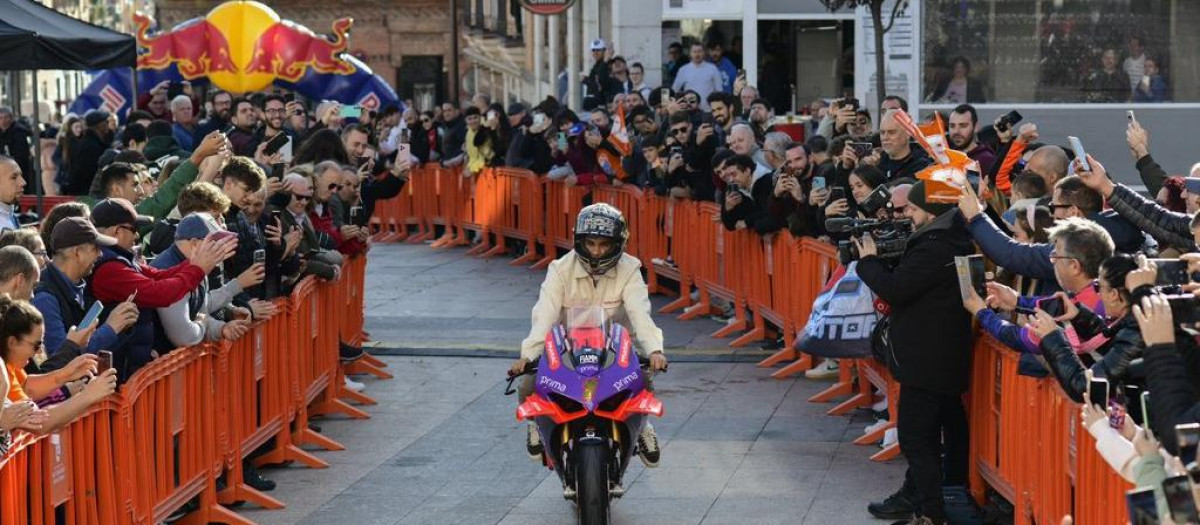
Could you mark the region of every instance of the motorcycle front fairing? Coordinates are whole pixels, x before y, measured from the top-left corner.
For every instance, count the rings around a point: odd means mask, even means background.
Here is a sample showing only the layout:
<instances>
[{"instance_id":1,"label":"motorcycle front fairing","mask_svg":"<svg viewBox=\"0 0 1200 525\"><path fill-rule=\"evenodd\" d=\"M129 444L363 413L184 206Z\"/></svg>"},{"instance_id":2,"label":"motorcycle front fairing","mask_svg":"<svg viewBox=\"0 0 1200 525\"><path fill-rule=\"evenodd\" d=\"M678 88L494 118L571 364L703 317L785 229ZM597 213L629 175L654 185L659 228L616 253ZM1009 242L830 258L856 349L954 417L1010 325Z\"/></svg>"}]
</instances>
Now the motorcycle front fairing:
<instances>
[{"instance_id":1,"label":"motorcycle front fairing","mask_svg":"<svg viewBox=\"0 0 1200 525\"><path fill-rule=\"evenodd\" d=\"M575 347L564 326L558 325L548 334L535 381L535 390L517 410L518 419L536 421L546 449L547 467L558 469L565 480L568 476L557 459L565 458L563 451L586 437L590 443L599 436L615 442L620 453L619 461L621 466L613 481L618 481L633 450L632 439L640 433L648 415L662 416L662 403L646 389L638 358L627 330L613 322L604 335L606 349L600 362L592 362L594 353ZM575 362L577 352L582 351L581 362Z\"/></svg>"}]
</instances>

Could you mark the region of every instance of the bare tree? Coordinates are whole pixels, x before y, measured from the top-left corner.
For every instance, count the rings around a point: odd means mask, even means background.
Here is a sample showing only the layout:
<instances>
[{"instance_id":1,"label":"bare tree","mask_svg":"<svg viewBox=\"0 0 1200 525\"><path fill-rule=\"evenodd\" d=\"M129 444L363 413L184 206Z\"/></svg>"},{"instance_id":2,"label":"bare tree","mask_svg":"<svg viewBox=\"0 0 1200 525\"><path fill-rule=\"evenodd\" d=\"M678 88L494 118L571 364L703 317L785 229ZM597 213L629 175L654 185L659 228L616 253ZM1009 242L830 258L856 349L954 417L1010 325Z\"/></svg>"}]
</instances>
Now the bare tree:
<instances>
[{"instance_id":1,"label":"bare tree","mask_svg":"<svg viewBox=\"0 0 1200 525\"><path fill-rule=\"evenodd\" d=\"M907 0L896 0L886 26L883 25L883 6L886 0L819 0L827 9L832 12L848 8L866 7L870 11L874 30L876 82L877 96L877 110L881 112L881 106L884 99L887 95L886 86L884 36L893 26L899 13L907 7Z\"/></svg>"}]
</instances>

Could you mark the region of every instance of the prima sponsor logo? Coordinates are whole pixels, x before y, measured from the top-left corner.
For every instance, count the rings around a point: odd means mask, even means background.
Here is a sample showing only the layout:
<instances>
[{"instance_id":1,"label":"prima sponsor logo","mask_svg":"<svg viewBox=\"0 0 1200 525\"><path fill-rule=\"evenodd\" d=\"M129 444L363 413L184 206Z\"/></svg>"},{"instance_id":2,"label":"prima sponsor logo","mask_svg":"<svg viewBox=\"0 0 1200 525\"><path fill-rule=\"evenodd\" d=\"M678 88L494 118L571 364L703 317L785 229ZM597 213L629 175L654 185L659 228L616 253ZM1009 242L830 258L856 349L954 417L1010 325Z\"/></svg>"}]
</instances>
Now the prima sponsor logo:
<instances>
[{"instance_id":1,"label":"prima sponsor logo","mask_svg":"<svg viewBox=\"0 0 1200 525\"><path fill-rule=\"evenodd\" d=\"M618 391L626 388L634 382L638 378L638 374L635 371L618 380L613 383L613 388Z\"/></svg>"},{"instance_id":2,"label":"prima sponsor logo","mask_svg":"<svg viewBox=\"0 0 1200 525\"><path fill-rule=\"evenodd\" d=\"M555 390L559 392L565 392L567 388L565 384L546 376L542 376L539 380L539 385Z\"/></svg>"}]
</instances>

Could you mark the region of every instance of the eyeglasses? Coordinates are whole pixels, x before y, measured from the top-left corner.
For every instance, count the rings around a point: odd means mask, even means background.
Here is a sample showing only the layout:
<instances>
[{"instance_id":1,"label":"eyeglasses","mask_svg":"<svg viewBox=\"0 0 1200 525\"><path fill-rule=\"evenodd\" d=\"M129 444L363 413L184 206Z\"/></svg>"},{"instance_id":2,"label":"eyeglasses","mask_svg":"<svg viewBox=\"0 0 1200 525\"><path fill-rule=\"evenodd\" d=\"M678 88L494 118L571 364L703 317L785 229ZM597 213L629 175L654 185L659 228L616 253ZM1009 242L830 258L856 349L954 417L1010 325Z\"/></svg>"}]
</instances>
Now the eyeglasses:
<instances>
[{"instance_id":1,"label":"eyeglasses","mask_svg":"<svg viewBox=\"0 0 1200 525\"><path fill-rule=\"evenodd\" d=\"M115 226L119 229L123 229L128 231L136 235L137 234L137 230L133 227L129 225L124 224Z\"/></svg>"},{"instance_id":2,"label":"eyeglasses","mask_svg":"<svg viewBox=\"0 0 1200 525\"><path fill-rule=\"evenodd\" d=\"M49 257L48 252L47 250L39 250L33 252L32 251L33 255L44 258L48 258Z\"/></svg>"},{"instance_id":3,"label":"eyeglasses","mask_svg":"<svg viewBox=\"0 0 1200 525\"><path fill-rule=\"evenodd\" d=\"M671 130L671 135L684 134L690 133L690 129L687 127L682 127L680 128L675 128Z\"/></svg>"},{"instance_id":4,"label":"eyeglasses","mask_svg":"<svg viewBox=\"0 0 1200 525\"><path fill-rule=\"evenodd\" d=\"M1062 255L1058 254L1054 249L1049 254L1048 258L1053 261L1061 259L1065 259L1072 260L1077 259L1072 256Z\"/></svg>"},{"instance_id":5,"label":"eyeglasses","mask_svg":"<svg viewBox=\"0 0 1200 525\"><path fill-rule=\"evenodd\" d=\"M29 343L32 347L35 354L39 353L43 350L44 346L44 342L41 340L34 341L22 341Z\"/></svg>"}]
</instances>

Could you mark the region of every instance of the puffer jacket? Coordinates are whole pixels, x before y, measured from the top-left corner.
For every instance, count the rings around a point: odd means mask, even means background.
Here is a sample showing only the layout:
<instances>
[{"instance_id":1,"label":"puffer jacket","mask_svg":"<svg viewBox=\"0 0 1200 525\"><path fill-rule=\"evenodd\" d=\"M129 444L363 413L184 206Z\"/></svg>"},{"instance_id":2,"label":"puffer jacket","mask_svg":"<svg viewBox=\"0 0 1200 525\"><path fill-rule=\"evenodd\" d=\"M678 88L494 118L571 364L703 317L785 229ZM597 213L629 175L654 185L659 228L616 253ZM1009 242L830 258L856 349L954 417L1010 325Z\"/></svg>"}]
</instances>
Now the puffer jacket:
<instances>
[{"instance_id":1,"label":"puffer jacket","mask_svg":"<svg viewBox=\"0 0 1200 525\"><path fill-rule=\"evenodd\" d=\"M1130 370L1132 362L1142 356L1144 345L1140 330L1132 314L1128 314L1116 322L1108 331L1116 333L1098 352L1103 355L1089 368L1096 378L1109 378L1111 388L1115 391L1118 385L1134 383ZM1088 383L1085 373L1087 369L1074 351L1062 330L1057 330L1041 340L1040 345L1049 367L1065 393L1075 402L1083 402ZM1080 316L1096 314L1081 311Z\"/></svg>"},{"instance_id":2,"label":"puffer jacket","mask_svg":"<svg viewBox=\"0 0 1200 525\"><path fill-rule=\"evenodd\" d=\"M1113 209L1122 217L1126 219L1139 229L1147 233L1162 245L1179 249L1184 252L1195 252L1197 248L1190 229L1192 217L1187 214L1170 211L1157 203L1142 196L1122 184L1116 184L1113 192L1108 201Z\"/></svg>"}]
</instances>

